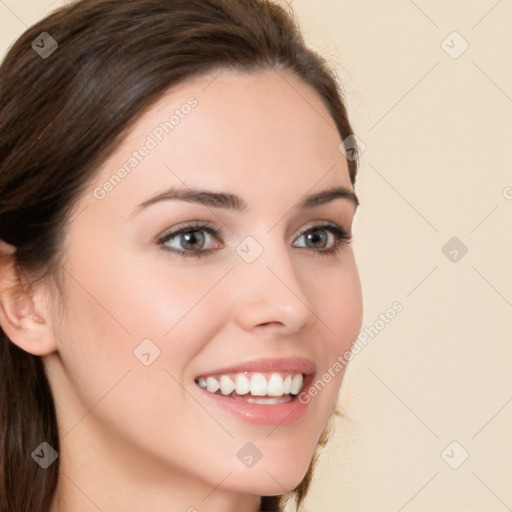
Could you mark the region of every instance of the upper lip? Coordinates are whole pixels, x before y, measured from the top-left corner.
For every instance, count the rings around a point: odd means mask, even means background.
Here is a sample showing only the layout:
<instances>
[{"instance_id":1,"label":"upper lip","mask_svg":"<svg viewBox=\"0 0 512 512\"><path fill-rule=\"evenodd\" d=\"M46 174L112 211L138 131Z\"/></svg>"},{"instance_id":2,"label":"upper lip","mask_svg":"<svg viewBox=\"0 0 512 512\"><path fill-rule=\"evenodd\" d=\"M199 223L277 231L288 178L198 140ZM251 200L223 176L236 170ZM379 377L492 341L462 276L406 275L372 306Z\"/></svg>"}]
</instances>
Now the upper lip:
<instances>
[{"instance_id":1,"label":"upper lip","mask_svg":"<svg viewBox=\"0 0 512 512\"><path fill-rule=\"evenodd\" d=\"M283 371L308 375L315 373L316 367L314 363L308 359L300 357L293 357L289 358L262 358L251 360L241 363L212 370L208 370L197 376L206 375L216 375L232 373L253 372L276 372Z\"/></svg>"}]
</instances>

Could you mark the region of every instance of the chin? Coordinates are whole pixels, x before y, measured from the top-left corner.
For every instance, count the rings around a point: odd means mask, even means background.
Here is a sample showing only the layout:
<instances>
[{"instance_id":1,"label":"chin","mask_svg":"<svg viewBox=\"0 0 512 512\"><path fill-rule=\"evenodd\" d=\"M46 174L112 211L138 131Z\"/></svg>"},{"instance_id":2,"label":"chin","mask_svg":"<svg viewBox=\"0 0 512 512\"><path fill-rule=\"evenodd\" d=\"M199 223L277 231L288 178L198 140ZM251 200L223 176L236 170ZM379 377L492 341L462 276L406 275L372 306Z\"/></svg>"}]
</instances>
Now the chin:
<instances>
[{"instance_id":1,"label":"chin","mask_svg":"<svg viewBox=\"0 0 512 512\"><path fill-rule=\"evenodd\" d=\"M301 482L304 476L300 477L285 475L275 475L271 472L258 475L255 474L243 476L239 475L230 487L231 490L245 494L252 494L260 496L267 496L282 495L295 489Z\"/></svg>"},{"instance_id":2,"label":"chin","mask_svg":"<svg viewBox=\"0 0 512 512\"><path fill-rule=\"evenodd\" d=\"M285 457L281 460L271 461L263 465L263 458L251 468L243 469L237 468L225 482L235 491L263 496L280 495L293 490L301 483L307 472L311 461L309 458L298 461L291 457Z\"/></svg>"}]
</instances>

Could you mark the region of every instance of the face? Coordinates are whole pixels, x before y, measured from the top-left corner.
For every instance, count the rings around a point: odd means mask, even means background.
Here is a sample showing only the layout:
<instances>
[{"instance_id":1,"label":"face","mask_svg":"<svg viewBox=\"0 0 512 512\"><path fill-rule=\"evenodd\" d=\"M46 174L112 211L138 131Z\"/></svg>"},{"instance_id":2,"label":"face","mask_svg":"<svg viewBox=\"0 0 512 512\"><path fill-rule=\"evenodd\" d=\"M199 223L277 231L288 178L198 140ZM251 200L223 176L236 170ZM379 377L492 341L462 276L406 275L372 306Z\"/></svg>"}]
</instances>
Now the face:
<instances>
[{"instance_id":1,"label":"face","mask_svg":"<svg viewBox=\"0 0 512 512\"><path fill-rule=\"evenodd\" d=\"M315 92L293 75L271 71L250 74L225 71L218 76L197 78L169 91L137 121L82 195L69 221L62 256L64 287L63 305L53 319L58 351L46 358L65 447L87 442L87 448L72 460L62 459L64 467L88 456L87 466L109 456L143 480L187 479L202 482L205 487L255 494L279 494L298 485L306 471L319 438L335 406L344 371L336 362L350 347L361 326L360 284L349 237L355 210L346 159L338 147L341 141L327 110Z\"/></svg>"}]
</instances>

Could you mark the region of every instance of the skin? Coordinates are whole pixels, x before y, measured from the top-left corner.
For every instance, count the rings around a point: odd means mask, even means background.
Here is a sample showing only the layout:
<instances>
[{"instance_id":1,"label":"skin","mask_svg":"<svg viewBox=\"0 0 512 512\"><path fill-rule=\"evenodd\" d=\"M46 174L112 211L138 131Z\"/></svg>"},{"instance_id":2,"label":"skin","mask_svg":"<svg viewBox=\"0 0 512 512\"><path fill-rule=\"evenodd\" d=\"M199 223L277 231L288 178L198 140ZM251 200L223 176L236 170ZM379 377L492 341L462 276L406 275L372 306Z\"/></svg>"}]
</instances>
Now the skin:
<instances>
[{"instance_id":1,"label":"skin","mask_svg":"<svg viewBox=\"0 0 512 512\"><path fill-rule=\"evenodd\" d=\"M126 511L256 511L262 494L280 494L298 485L306 472L318 439L334 409L344 373L340 373L313 399L305 415L292 424L275 427L249 424L206 403L193 379L206 371L262 357L307 357L316 363L318 376L331 367L338 356L349 350L361 327L362 303L358 272L350 243L342 243L339 252L324 256L319 249L306 247L302 231L328 220L350 231L356 206L343 197L301 212L293 207L307 195L338 186L352 190L345 158L338 148L341 139L318 94L292 74L272 71L247 73L225 71L218 76L198 77L172 89L141 117L82 194L69 221L61 258L61 297L57 298L49 283L38 285L30 295L2 293L1 322L10 339L29 352L42 356L54 391L61 437L61 476L53 512ZM210 235L205 241L213 251L203 258L185 257L167 251L155 241L161 234L190 221L207 221L222 231L219 240ZM100 200L93 195L165 119L192 96L198 105L117 185ZM137 205L170 187L197 187L236 194L248 204L243 212L178 201L160 201L134 214ZM250 265L237 254L235 247L249 235L263 248L263 254ZM160 356L147 367L132 352L148 337L160 350ZM262 459L249 470L235 455L249 441L261 451ZM6 264L2 265L4 281L13 276ZM176 250L183 247L177 238L171 244Z\"/></svg>"}]
</instances>

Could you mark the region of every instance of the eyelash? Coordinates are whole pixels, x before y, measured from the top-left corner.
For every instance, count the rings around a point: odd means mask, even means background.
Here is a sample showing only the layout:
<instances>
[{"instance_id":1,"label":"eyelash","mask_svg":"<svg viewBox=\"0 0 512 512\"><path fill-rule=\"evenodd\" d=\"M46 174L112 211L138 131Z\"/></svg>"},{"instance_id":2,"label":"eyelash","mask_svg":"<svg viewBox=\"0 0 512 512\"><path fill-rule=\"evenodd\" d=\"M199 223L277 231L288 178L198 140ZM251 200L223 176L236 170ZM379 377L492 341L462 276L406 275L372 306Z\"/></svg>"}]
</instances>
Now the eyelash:
<instances>
[{"instance_id":1,"label":"eyelash","mask_svg":"<svg viewBox=\"0 0 512 512\"><path fill-rule=\"evenodd\" d=\"M162 246L165 251L175 254L181 257L190 257L201 258L219 249L193 250L177 250L164 246L168 241L183 234L187 234L204 231L216 238L220 237L221 231L212 225L203 222L201 223L192 223L182 227L174 231L165 233L157 239L157 244ZM321 256L326 256L333 255L339 252L343 245L347 245L351 243L352 239L351 233L339 225L332 223L325 223L313 226L303 231L298 237L299 238L305 235L319 231L329 231L335 238L333 246L328 249L323 249L317 250L309 248ZM301 248L308 249L308 247L299 247Z\"/></svg>"}]
</instances>

